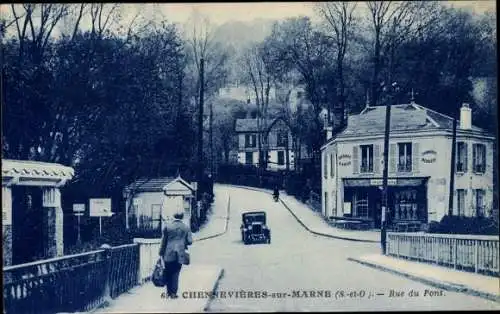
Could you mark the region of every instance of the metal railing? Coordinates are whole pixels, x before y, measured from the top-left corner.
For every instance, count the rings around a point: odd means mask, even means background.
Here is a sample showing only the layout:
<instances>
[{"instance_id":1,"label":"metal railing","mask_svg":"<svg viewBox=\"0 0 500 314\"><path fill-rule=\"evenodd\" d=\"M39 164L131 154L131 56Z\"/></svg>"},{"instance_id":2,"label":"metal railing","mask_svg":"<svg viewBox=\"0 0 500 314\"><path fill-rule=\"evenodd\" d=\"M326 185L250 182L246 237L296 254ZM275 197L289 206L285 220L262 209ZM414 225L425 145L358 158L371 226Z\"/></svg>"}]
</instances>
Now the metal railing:
<instances>
[{"instance_id":1,"label":"metal railing","mask_svg":"<svg viewBox=\"0 0 500 314\"><path fill-rule=\"evenodd\" d=\"M89 311L103 304L107 299L115 297L134 286L138 283L139 248L137 244L129 244L110 248L23 264L5 267L3 271L4 275L4 313L47 313Z\"/></svg>"},{"instance_id":2,"label":"metal railing","mask_svg":"<svg viewBox=\"0 0 500 314\"><path fill-rule=\"evenodd\" d=\"M404 233L388 233L387 254L392 256L437 264L442 266L489 275L498 276L499 272L499 238L494 236L453 235L443 234Z\"/></svg>"}]
</instances>

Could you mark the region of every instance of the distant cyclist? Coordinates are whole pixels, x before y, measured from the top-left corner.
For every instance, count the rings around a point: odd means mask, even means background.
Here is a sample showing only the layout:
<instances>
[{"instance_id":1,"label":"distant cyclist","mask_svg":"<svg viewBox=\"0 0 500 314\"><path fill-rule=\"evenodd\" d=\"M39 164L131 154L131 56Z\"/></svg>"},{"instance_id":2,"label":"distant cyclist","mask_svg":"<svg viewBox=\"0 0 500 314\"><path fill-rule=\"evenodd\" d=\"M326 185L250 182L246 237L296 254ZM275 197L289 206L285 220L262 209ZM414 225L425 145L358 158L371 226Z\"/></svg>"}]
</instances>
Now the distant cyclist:
<instances>
[{"instance_id":1,"label":"distant cyclist","mask_svg":"<svg viewBox=\"0 0 500 314\"><path fill-rule=\"evenodd\" d=\"M276 202L279 198L279 190L278 186L275 186L273 192L273 196Z\"/></svg>"}]
</instances>

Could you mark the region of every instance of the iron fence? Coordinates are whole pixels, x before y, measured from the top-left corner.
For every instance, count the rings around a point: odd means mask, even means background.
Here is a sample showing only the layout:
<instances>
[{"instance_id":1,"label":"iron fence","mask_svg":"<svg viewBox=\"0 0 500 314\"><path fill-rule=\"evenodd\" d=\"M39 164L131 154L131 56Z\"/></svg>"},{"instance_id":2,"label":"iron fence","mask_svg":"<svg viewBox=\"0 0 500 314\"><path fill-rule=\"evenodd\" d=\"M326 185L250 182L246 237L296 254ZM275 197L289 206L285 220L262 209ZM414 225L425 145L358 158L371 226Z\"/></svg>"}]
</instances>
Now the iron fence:
<instances>
[{"instance_id":1,"label":"iron fence","mask_svg":"<svg viewBox=\"0 0 500 314\"><path fill-rule=\"evenodd\" d=\"M139 248L137 244L129 244L108 249L104 249L17 265L5 267L3 271L4 275L4 313L48 313L89 311L101 305L109 298L114 298L136 285L138 281L139 257Z\"/></svg>"},{"instance_id":2,"label":"iron fence","mask_svg":"<svg viewBox=\"0 0 500 314\"><path fill-rule=\"evenodd\" d=\"M434 263L442 266L489 275L498 276L499 272L499 237L491 236L457 235L437 234L409 233L388 233L388 255L400 258L405 258L425 262Z\"/></svg>"}]
</instances>

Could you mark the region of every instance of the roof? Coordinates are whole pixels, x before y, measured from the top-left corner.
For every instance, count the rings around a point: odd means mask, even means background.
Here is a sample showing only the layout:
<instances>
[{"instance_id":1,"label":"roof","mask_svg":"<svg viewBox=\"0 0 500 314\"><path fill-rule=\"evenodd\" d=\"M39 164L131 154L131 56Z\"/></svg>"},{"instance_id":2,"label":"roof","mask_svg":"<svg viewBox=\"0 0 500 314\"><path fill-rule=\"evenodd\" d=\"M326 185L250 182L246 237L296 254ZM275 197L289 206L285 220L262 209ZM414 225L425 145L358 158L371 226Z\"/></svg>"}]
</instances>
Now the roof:
<instances>
[{"instance_id":1,"label":"roof","mask_svg":"<svg viewBox=\"0 0 500 314\"><path fill-rule=\"evenodd\" d=\"M244 119L238 119L236 120L235 131L238 132L258 132L257 123L257 119L250 119L246 118ZM268 119L265 121L268 126L272 123L272 120Z\"/></svg>"},{"instance_id":2,"label":"roof","mask_svg":"<svg viewBox=\"0 0 500 314\"><path fill-rule=\"evenodd\" d=\"M146 192L163 192L169 186L174 187L172 183L179 182L184 186L188 188L193 191L194 190L190 183L186 181L180 177L160 177L158 178L142 178L135 181L124 188L124 192L128 193L133 190L135 193Z\"/></svg>"},{"instance_id":3,"label":"roof","mask_svg":"<svg viewBox=\"0 0 500 314\"><path fill-rule=\"evenodd\" d=\"M175 177L161 177L159 178L142 178L135 181L124 188L124 192L129 192L132 190L136 192L162 192L164 187L169 183L175 180Z\"/></svg>"},{"instance_id":4,"label":"roof","mask_svg":"<svg viewBox=\"0 0 500 314\"><path fill-rule=\"evenodd\" d=\"M238 132L258 132L257 123L257 119L252 119L246 118L244 119L238 119L236 120L235 131ZM282 121L286 124L287 124L286 120L282 117L278 117L274 119L264 119L263 121L268 129L269 129L274 126L277 122Z\"/></svg>"},{"instance_id":5,"label":"roof","mask_svg":"<svg viewBox=\"0 0 500 314\"><path fill-rule=\"evenodd\" d=\"M18 177L36 179L47 179L70 180L74 175L74 169L60 164L54 163L43 162L24 160L20 160L2 159L2 177Z\"/></svg>"},{"instance_id":6,"label":"roof","mask_svg":"<svg viewBox=\"0 0 500 314\"><path fill-rule=\"evenodd\" d=\"M399 131L436 130L452 130L453 118L417 104L411 103L409 104L402 104L391 106L390 132ZM377 106L375 107L367 107L359 114L349 116L346 129L337 135L338 138L362 135L384 133L385 129L385 106ZM472 126L472 131L487 133L486 131L476 126Z\"/></svg>"}]
</instances>

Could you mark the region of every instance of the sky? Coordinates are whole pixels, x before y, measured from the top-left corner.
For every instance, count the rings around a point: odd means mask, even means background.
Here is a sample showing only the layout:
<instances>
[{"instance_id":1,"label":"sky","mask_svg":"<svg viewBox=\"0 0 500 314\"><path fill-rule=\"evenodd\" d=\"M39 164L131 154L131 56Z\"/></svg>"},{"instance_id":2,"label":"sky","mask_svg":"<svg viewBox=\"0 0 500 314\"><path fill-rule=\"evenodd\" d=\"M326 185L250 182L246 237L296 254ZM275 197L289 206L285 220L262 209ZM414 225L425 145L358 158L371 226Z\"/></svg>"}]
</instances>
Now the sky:
<instances>
[{"instance_id":1,"label":"sky","mask_svg":"<svg viewBox=\"0 0 500 314\"><path fill-rule=\"evenodd\" d=\"M281 19L301 15L314 16L313 2L266 2L244 3L236 3L188 3L166 4L159 4L151 6L143 11L150 11L153 9L157 14L161 12L162 15L172 22L181 23L185 22L194 11L198 11L202 14L208 17L213 24L221 24L230 21L250 21L258 18L271 19ZM496 10L495 1L487 0L481 0L479 1L447 1L451 5L457 7L470 9L477 13L482 13L488 10ZM136 8L130 10L144 9L145 4L135 4Z\"/></svg>"},{"instance_id":2,"label":"sky","mask_svg":"<svg viewBox=\"0 0 500 314\"><path fill-rule=\"evenodd\" d=\"M259 18L275 20L302 15L310 16L313 22L318 18L314 11L314 2L256 2L252 3L236 2L227 3L149 3L123 4L122 11L125 22L127 25L139 11L146 20L151 19L158 21L165 20L183 25L187 22L195 11L202 15L208 17L212 25L219 25L229 21L251 21ZM477 13L483 13L488 10L496 12L496 2L493 0L479 0L477 1L447 1L446 3L452 6L469 9ZM0 14L10 13L10 6L6 5L0 5ZM82 21L82 26L86 24L90 26L90 21L87 17L88 21Z\"/></svg>"}]
</instances>

